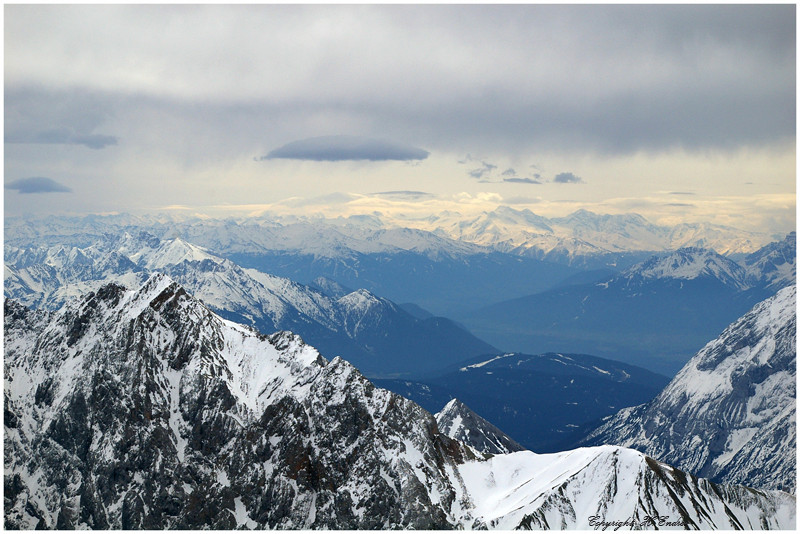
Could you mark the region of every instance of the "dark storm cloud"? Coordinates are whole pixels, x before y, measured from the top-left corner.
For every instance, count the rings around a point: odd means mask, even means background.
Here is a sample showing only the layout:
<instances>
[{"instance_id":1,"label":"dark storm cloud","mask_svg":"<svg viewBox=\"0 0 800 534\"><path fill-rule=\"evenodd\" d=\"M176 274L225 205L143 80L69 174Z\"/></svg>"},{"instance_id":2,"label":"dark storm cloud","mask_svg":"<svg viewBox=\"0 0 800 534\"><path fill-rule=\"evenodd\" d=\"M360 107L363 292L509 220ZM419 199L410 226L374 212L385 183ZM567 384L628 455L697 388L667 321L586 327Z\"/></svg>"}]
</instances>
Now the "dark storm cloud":
<instances>
[{"instance_id":1,"label":"dark storm cloud","mask_svg":"<svg viewBox=\"0 0 800 534\"><path fill-rule=\"evenodd\" d=\"M511 168L507 169L501 173L502 176L511 177L516 177L517 175L515 169Z\"/></svg>"},{"instance_id":2,"label":"dark storm cloud","mask_svg":"<svg viewBox=\"0 0 800 534\"><path fill-rule=\"evenodd\" d=\"M689 192L675 191L673 192L672 192L667 193L671 195L686 196L695 196L696 194L697 193Z\"/></svg>"},{"instance_id":3,"label":"dark storm cloud","mask_svg":"<svg viewBox=\"0 0 800 534\"><path fill-rule=\"evenodd\" d=\"M553 182L558 183L571 183L575 184L579 183L583 183L583 179L570 172L563 172L558 174L553 178Z\"/></svg>"},{"instance_id":4,"label":"dark storm cloud","mask_svg":"<svg viewBox=\"0 0 800 534\"><path fill-rule=\"evenodd\" d=\"M396 160L400 161L419 160L427 158L430 153L418 148L390 141L365 137L340 135L342 136L324 136L294 141L273 150L261 159L290 159L320 161L336 161L357 160L380 161Z\"/></svg>"},{"instance_id":5,"label":"dark storm cloud","mask_svg":"<svg viewBox=\"0 0 800 534\"><path fill-rule=\"evenodd\" d=\"M516 177L514 178L506 178L502 181L509 183L534 184L541 184L542 182L529 178L520 178Z\"/></svg>"},{"instance_id":6,"label":"dark storm cloud","mask_svg":"<svg viewBox=\"0 0 800 534\"><path fill-rule=\"evenodd\" d=\"M25 194L54 193L52 192L71 192L71 189L47 177L30 177L14 180L5 184L5 189L16 190L20 193Z\"/></svg>"}]
</instances>

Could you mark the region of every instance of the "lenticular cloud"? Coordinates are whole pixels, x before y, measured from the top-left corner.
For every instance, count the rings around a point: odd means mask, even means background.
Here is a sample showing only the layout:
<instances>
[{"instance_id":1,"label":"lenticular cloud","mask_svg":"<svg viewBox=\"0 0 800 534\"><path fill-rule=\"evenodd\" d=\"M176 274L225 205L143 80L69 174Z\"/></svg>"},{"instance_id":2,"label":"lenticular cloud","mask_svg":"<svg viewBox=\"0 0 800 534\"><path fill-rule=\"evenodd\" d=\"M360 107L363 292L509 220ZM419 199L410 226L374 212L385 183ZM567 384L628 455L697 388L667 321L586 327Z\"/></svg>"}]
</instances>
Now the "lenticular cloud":
<instances>
[{"instance_id":1,"label":"lenticular cloud","mask_svg":"<svg viewBox=\"0 0 800 534\"><path fill-rule=\"evenodd\" d=\"M430 153L426 150L386 140L363 137L342 135L317 137L291 142L273 150L261 159L292 159L318 161L336 161L357 160L380 161L394 160L405 161L426 159Z\"/></svg>"},{"instance_id":2,"label":"lenticular cloud","mask_svg":"<svg viewBox=\"0 0 800 534\"><path fill-rule=\"evenodd\" d=\"M5 184L5 189L16 190L20 193L27 194L47 193L56 192L71 192L71 189L47 177L30 177L14 180Z\"/></svg>"}]
</instances>

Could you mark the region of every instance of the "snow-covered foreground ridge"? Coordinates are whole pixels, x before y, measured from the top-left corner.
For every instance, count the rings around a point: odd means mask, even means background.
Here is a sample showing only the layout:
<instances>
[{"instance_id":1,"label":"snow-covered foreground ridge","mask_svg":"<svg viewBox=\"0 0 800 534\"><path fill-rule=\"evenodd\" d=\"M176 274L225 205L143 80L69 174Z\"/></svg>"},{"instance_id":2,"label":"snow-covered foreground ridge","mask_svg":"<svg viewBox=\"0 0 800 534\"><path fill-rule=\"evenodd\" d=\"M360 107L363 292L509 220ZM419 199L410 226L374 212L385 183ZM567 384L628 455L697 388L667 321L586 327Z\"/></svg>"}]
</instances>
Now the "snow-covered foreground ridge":
<instances>
[{"instance_id":1,"label":"snow-covered foreground ridge","mask_svg":"<svg viewBox=\"0 0 800 534\"><path fill-rule=\"evenodd\" d=\"M660 464L637 452L616 447L597 447L549 455L521 452L488 458L439 432L434 417L414 403L372 385L354 367L338 358L328 362L295 335L283 331L268 337L216 316L168 277L156 273L137 292L110 284L54 312L32 311L8 300L5 304L5 527L10 528L334 528L592 528L599 523L663 521L692 528L794 528L795 500L788 494L712 484Z\"/></svg>"}]
</instances>

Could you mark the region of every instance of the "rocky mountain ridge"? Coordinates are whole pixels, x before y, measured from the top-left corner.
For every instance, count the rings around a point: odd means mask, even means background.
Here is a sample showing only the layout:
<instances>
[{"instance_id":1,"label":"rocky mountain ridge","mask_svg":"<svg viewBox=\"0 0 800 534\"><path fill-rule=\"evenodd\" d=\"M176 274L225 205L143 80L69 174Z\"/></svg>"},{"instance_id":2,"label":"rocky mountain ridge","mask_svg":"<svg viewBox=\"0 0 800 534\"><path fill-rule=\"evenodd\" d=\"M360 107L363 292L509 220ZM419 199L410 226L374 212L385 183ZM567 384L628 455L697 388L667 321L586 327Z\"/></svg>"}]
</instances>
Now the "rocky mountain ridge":
<instances>
[{"instance_id":1,"label":"rocky mountain ridge","mask_svg":"<svg viewBox=\"0 0 800 534\"><path fill-rule=\"evenodd\" d=\"M785 493L756 491L736 486L720 486L698 479L630 450L608 446L543 456L525 452L482 458L465 445L442 434L432 416L411 401L375 387L349 364L338 357L329 362L292 333L282 332L267 336L220 318L168 277L158 274L134 292L110 283L55 312L31 310L11 301L5 301L5 493L5 528L120 528L124 529L273 528L337 529L398 528L588 528L591 523L664 518L681 525L702 528L787 528L795 523L795 500Z\"/></svg>"}]
</instances>

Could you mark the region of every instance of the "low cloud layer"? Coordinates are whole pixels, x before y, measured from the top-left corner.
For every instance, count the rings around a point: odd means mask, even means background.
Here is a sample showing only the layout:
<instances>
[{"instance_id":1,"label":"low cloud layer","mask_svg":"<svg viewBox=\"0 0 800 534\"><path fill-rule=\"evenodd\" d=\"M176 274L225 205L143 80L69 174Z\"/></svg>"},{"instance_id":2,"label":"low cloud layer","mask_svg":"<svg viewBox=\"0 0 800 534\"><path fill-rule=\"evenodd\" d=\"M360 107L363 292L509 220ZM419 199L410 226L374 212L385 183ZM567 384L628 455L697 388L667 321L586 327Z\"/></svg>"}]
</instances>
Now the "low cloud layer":
<instances>
[{"instance_id":1,"label":"low cloud layer","mask_svg":"<svg viewBox=\"0 0 800 534\"><path fill-rule=\"evenodd\" d=\"M5 184L5 189L16 190L20 193L25 194L35 194L61 192L71 192L71 189L49 178L43 177L31 177L14 180Z\"/></svg>"},{"instance_id":2,"label":"low cloud layer","mask_svg":"<svg viewBox=\"0 0 800 534\"><path fill-rule=\"evenodd\" d=\"M387 140L364 137L340 135L342 136L324 136L294 141L273 150L260 159L264 160L277 159L288 159L318 161L344 161L353 160L382 161L406 161L421 160L428 157L429 152L422 149Z\"/></svg>"}]
</instances>

